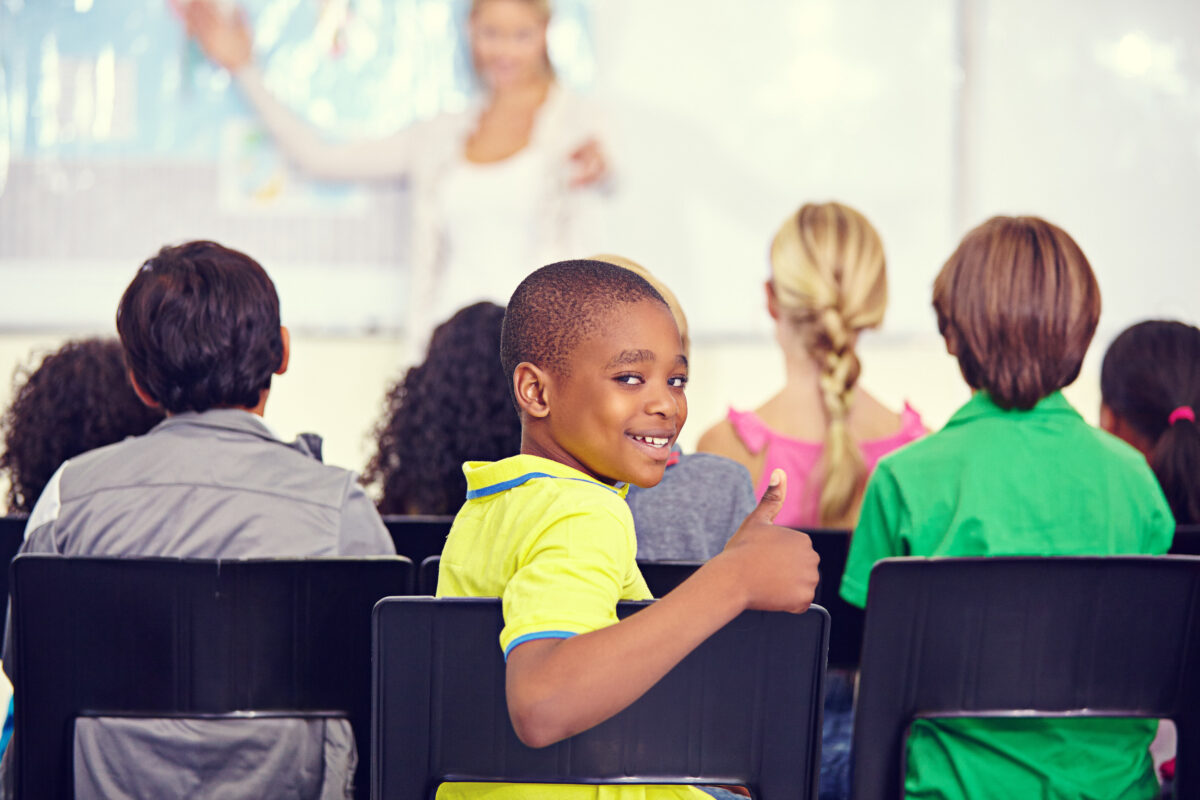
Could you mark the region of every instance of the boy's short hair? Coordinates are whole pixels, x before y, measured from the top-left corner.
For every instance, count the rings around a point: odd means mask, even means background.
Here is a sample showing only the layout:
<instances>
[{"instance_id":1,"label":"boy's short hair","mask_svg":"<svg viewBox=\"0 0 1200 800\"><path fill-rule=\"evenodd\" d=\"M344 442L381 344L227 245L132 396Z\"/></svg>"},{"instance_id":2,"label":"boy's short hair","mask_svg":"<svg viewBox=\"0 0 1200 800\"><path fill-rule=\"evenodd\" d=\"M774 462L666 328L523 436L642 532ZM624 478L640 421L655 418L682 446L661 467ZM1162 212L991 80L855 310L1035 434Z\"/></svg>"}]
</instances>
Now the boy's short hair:
<instances>
[{"instance_id":1,"label":"boy's short hair","mask_svg":"<svg viewBox=\"0 0 1200 800\"><path fill-rule=\"evenodd\" d=\"M512 376L518 363L527 362L559 374L567 374L570 353L582 339L599 328L602 316L620 304L651 300L670 310L662 297L644 278L625 268L597 260L573 260L551 264L534 272L524 279L514 292L507 306L501 333L501 363L508 377L509 391L513 393Z\"/></svg>"},{"instance_id":2,"label":"boy's short hair","mask_svg":"<svg viewBox=\"0 0 1200 800\"><path fill-rule=\"evenodd\" d=\"M122 297L117 311L117 326L127 363L141 389L170 413L207 410L216 407L252 408L258 405L262 391L270 388L272 374L282 365L283 351L278 298L274 285L262 267L251 257L211 241L196 241L165 247L143 264Z\"/></svg>"},{"instance_id":3,"label":"boy's short hair","mask_svg":"<svg viewBox=\"0 0 1200 800\"><path fill-rule=\"evenodd\" d=\"M965 380L972 388L986 390L997 406L1028 410L1044 397L1075 381L1096 328L1101 306L1098 284L1085 254L1064 230L1037 217L997 217L990 219L967 234L934 281L933 302L941 332L956 355Z\"/></svg>"}]
</instances>

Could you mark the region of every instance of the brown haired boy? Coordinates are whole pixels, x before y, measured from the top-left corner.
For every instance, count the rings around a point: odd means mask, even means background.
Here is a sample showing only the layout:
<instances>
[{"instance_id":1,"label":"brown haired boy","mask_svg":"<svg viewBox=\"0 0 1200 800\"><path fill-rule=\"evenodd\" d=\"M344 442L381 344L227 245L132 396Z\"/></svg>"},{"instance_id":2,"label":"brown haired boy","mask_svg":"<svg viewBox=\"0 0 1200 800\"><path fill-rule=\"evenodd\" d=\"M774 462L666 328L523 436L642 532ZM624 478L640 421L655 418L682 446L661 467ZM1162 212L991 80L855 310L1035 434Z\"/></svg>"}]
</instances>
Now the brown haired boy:
<instances>
[{"instance_id":1,"label":"brown haired boy","mask_svg":"<svg viewBox=\"0 0 1200 800\"><path fill-rule=\"evenodd\" d=\"M660 481L673 444L686 418L687 362L678 330L665 302L643 278L625 269L594 260L553 264L530 275L515 291L505 315L501 355L522 420L522 454L499 462L466 464L468 493L442 554L438 591L441 596L500 596L506 622L499 641L507 659L507 703L516 734L531 747L546 746L594 726L631 704L708 636L748 608L802 612L810 605L817 580L817 558L806 535L770 525L786 491L782 473L724 550L664 599L618 623L615 612L617 600L651 598L634 560L636 549L632 518L623 498L626 485L651 486ZM704 795L687 787L588 787L445 784L438 797L692 797Z\"/></svg>"},{"instance_id":2,"label":"brown haired boy","mask_svg":"<svg viewBox=\"0 0 1200 800\"><path fill-rule=\"evenodd\" d=\"M941 430L884 458L869 481L840 589L844 599L865 607L869 573L876 560L891 556L1086 555L1165 553L1175 525L1158 484L1141 454L1119 440L1086 424L1059 391L1076 378L1098 320L1101 296L1084 253L1063 230L1041 219L996 217L968 233L935 281L933 302L949 352L956 356L973 396ZM1029 719L919 720L908 738L907 796L948 798L1007 797L1150 798L1158 791L1147 749L1156 729L1153 720Z\"/></svg>"}]
</instances>

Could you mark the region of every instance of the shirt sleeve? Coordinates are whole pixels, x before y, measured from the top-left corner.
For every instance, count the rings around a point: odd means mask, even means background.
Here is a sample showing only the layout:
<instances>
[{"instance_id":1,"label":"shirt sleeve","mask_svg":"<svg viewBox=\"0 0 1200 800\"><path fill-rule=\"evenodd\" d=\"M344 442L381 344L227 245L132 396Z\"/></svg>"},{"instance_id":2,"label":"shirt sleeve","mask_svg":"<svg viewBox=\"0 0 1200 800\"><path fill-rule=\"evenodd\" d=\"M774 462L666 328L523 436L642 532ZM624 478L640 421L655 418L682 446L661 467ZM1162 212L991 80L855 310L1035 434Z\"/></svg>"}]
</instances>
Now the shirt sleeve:
<instances>
[{"instance_id":1,"label":"shirt sleeve","mask_svg":"<svg viewBox=\"0 0 1200 800\"><path fill-rule=\"evenodd\" d=\"M254 108L259 118L287 158L311 177L334 180L368 180L395 179L408 176L414 155L414 130L411 126L387 137L341 143L327 142L304 120L299 117L273 96L264 83L261 72L255 66L248 66L236 72L234 77L244 96Z\"/></svg>"},{"instance_id":2,"label":"shirt sleeve","mask_svg":"<svg viewBox=\"0 0 1200 800\"><path fill-rule=\"evenodd\" d=\"M358 483L354 474L350 473L347 478L348 484L342 507L338 546L338 555L395 555L395 546L373 502Z\"/></svg>"},{"instance_id":3,"label":"shirt sleeve","mask_svg":"<svg viewBox=\"0 0 1200 800\"><path fill-rule=\"evenodd\" d=\"M500 645L506 656L515 646L534 639L565 638L611 625L617 621L616 606L635 558L636 546L631 524L606 509L596 508L565 514L554 519L529 542L520 555L516 571L505 587L502 598L505 625L500 636Z\"/></svg>"},{"instance_id":4,"label":"shirt sleeve","mask_svg":"<svg viewBox=\"0 0 1200 800\"><path fill-rule=\"evenodd\" d=\"M902 496L894 476L884 461L879 465L868 481L859 520L851 539L847 561L840 588L840 595L848 603L864 609L866 604L870 570L880 558L904 555L901 543L901 526L904 513Z\"/></svg>"}]
</instances>

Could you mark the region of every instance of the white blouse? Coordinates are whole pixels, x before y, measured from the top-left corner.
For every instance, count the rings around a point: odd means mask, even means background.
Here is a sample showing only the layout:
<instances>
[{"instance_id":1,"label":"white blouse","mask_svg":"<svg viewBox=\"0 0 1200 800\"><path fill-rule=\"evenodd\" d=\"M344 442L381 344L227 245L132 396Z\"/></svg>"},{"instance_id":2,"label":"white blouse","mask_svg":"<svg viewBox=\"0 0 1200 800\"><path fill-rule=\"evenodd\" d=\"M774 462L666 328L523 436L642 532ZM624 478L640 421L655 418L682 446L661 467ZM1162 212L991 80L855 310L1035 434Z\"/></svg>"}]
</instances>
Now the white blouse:
<instances>
[{"instance_id":1,"label":"white blouse","mask_svg":"<svg viewBox=\"0 0 1200 800\"><path fill-rule=\"evenodd\" d=\"M257 68L251 66L238 71L234 78L287 157L314 178L337 180L407 180L413 196L413 240L411 246L411 285L406 326L410 342L423 348L433 328L463 306L484 299L504 305L521 279L544 264L568 258L583 257L604 248L599 236L598 191L570 189L571 153L586 141L601 138L595 108L555 83L539 111L528 145L510 158L485 165L467 161L464 150L483 106L479 101L462 113L444 114L379 139L341 144L327 142L269 93Z\"/></svg>"}]
</instances>

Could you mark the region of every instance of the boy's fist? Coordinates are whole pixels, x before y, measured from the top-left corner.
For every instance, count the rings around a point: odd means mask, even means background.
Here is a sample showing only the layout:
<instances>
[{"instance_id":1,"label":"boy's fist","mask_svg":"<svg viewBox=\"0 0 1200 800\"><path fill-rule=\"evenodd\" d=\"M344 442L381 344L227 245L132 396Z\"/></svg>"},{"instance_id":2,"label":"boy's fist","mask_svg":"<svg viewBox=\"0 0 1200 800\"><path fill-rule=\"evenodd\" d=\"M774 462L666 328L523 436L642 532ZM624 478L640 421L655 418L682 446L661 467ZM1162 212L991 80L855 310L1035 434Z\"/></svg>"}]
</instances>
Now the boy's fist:
<instances>
[{"instance_id":1,"label":"boy's fist","mask_svg":"<svg viewBox=\"0 0 1200 800\"><path fill-rule=\"evenodd\" d=\"M786 495L786 474L777 468L772 474L770 484L758 506L751 512L727 544L722 555L735 563L739 573L739 582L746 597L746 609L774 610L798 613L805 611L812 602L819 578L818 567L819 558L813 549L809 538L806 534L771 524L780 510Z\"/></svg>"}]
</instances>

